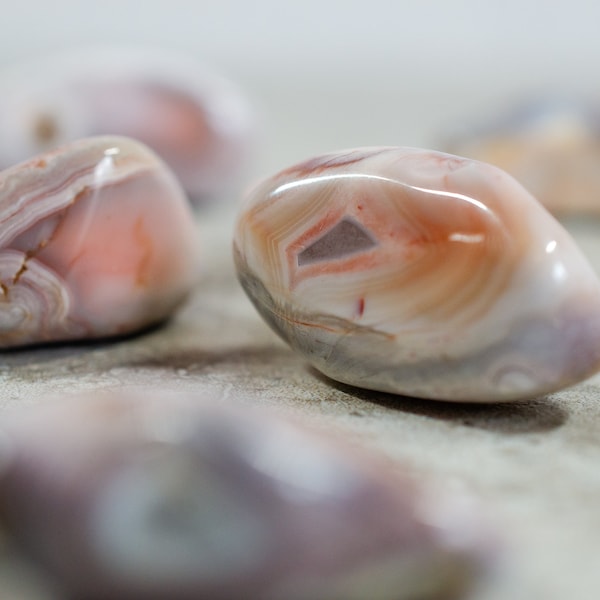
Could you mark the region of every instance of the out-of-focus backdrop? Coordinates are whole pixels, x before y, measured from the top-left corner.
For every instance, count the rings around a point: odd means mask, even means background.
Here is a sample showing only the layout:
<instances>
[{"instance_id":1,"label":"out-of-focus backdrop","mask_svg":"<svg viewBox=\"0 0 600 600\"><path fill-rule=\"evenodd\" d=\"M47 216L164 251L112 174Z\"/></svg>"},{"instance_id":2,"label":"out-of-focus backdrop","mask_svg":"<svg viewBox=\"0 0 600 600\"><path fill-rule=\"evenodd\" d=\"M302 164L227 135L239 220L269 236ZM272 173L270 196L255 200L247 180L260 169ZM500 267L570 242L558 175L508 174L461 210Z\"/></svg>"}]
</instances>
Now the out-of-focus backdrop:
<instances>
[{"instance_id":1,"label":"out-of-focus backdrop","mask_svg":"<svg viewBox=\"0 0 600 600\"><path fill-rule=\"evenodd\" d=\"M298 3L273 0L149 0L145 2L122 0L83 1L79 0L23 0L3 5L0 44L0 66L57 50L114 43L155 45L187 51L239 82L253 98L262 120L263 131L259 170L269 170L314 153L355 145L392 144L436 146L447 130L472 117L491 115L516 101L546 94L600 96L600 80L595 76L600 59L599 6L595 1L478 0L304 0Z\"/></svg>"}]
</instances>

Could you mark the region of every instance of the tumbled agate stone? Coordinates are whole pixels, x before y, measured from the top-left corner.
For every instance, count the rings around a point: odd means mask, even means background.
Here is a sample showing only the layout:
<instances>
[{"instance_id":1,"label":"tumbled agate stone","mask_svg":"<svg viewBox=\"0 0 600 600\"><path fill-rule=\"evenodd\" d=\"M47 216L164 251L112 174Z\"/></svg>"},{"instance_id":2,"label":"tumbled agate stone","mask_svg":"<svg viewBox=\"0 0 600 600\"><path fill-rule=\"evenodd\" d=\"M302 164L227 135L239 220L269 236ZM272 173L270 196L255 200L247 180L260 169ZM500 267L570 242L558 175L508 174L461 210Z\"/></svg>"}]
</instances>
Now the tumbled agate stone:
<instances>
[{"instance_id":1,"label":"tumbled agate stone","mask_svg":"<svg viewBox=\"0 0 600 600\"><path fill-rule=\"evenodd\" d=\"M136 331L166 318L185 298L196 279L197 233L192 214L183 191L168 168L146 147L135 141L118 137L97 137L78 141L0 172L0 348L29 344L111 336Z\"/></svg>"},{"instance_id":2,"label":"tumbled agate stone","mask_svg":"<svg viewBox=\"0 0 600 600\"><path fill-rule=\"evenodd\" d=\"M599 215L600 208L600 112L582 103L556 101L549 101L519 106L496 119L491 119L486 123L473 123L450 135L445 145L449 151L493 164L505 170L516 178L550 211L561 216L582 213Z\"/></svg>"},{"instance_id":3,"label":"tumbled agate stone","mask_svg":"<svg viewBox=\"0 0 600 600\"><path fill-rule=\"evenodd\" d=\"M259 184L243 203L235 229L234 252L239 279L258 311L276 332L323 373L340 382L382 391L441 400L487 402L530 398L572 384L594 373L600 366L600 282L568 234L524 188L505 172L486 164L446 154L410 148L363 148L318 157L290 168Z\"/></svg>"},{"instance_id":4,"label":"tumbled agate stone","mask_svg":"<svg viewBox=\"0 0 600 600\"><path fill-rule=\"evenodd\" d=\"M3 417L0 458L0 519L9 534L65 588L67 598L258 600L411 600L455 597L466 590L495 553L496 543L471 500L442 487L436 493L423 481L408 476L399 467L323 431L317 431L286 416L252 411L248 407L219 405L218 397L130 392L115 395L94 395L34 409L23 415Z\"/></svg>"},{"instance_id":5,"label":"tumbled agate stone","mask_svg":"<svg viewBox=\"0 0 600 600\"><path fill-rule=\"evenodd\" d=\"M73 140L94 135L117 134L137 139L150 147L170 165L193 201L202 202L218 196L223 190L232 188L232 181L240 177L253 146L254 128L252 113L246 98L232 82L211 72L188 55L142 48L80 48L27 63L18 64L0 75L0 169Z\"/></svg>"}]
</instances>

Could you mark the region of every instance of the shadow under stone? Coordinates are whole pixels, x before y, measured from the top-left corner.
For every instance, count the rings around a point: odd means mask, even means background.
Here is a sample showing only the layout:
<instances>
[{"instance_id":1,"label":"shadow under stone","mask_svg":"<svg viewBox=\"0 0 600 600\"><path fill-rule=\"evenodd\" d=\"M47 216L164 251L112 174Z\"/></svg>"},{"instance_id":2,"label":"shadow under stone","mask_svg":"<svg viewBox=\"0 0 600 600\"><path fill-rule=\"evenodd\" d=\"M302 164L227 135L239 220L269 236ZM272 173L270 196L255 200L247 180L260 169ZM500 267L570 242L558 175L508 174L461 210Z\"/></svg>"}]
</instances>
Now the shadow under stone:
<instances>
[{"instance_id":1,"label":"shadow under stone","mask_svg":"<svg viewBox=\"0 0 600 600\"><path fill-rule=\"evenodd\" d=\"M223 364L231 368L249 368L256 370L257 366L263 366L265 371L269 371L276 365L284 365L295 359L295 355L286 349L271 345L262 346L242 346L216 350L206 350L201 348L169 349L152 357L134 357L119 364L123 367L168 368L175 370L192 368L198 370Z\"/></svg>"},{"instance_id":2,"label":"shadow under stone","mask_svg":"<svg viewBox=\"0 0 600 600\"><path fill-rule=\"evenodd\" d=\"M569 415L567 411L555 401L547 397L542 397L526 401L516 401L504 403L486 404L449 402L411 397L363 389L334 381L313 368L308 367L312 374L331 387L363 401L377 405L391 411L406 413L459 424L465 426L507 434L522 434L546 432L559 428L567 422Z\"/></svg>"},{"instance_id":3,"label":"shadow under stone","mask_svg":"<svg viewBox=\"0 0 600 600\"><path fill-rule=\"evenodd\" d=\"M60 358L75 356L88 352L110 348L128 342L142 340L147 336L165 330L170 321L162 321L150 325L144 328L118 335L111 336L40 342L14 347L0 348L0 363L4 362L14 364L51 361Z\"/></svg>"}]
</instances>

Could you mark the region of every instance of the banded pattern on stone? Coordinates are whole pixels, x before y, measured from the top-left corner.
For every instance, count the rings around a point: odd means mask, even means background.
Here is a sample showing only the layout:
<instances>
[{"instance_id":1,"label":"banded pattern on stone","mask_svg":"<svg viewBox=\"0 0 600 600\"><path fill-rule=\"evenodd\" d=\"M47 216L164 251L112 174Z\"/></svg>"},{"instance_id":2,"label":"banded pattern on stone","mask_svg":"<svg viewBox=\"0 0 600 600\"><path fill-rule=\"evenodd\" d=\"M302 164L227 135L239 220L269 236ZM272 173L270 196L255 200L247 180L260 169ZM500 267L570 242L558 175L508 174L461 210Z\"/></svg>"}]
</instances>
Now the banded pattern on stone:
<instances>
[{"instance_id":1,"label":"banded pattern on stone","mask_svg":"<svg viewBox=\"0 0 600 600\"><path fill-rule=\"evenodd\" d=\"M286 340L322 372L336 380L366 388L430 398L461 401L506 401L536 396L585 378L600 367L600 283L569 235L516 180L490 165L446 154L409 148L363 148L311 159L270 178L253 190L241 209L235 230L234 253L240 280L264 319Z\"/></svg>"},{"instance_id":2,"label":"banded pattern on stone","mask_svg":"<svg viewBox=\"0 0 600 600\"><path fill-rule=\"evenodd\" d=\"M0 521L28 555L44 568L71 598L165 599L258 600L409 600L457 597L467 590L494 556L497 542L471 498L407 474L400 465L290 417L251 410L244 404L228 406L208 394L183 394L147 392L90 395L36 408L25 415L5 416L1 446Z\"/></svg>"},{"instance_id":3,"label":"banded pattern on stone","mask_svg":"<svg viewBox=\"0 0 600 600\"><path fill-rule=\"evenodd\" d=\"M0 172L0 347L117 335L135 331L164 319L181 303L196 280L197 234L193 217L181 188L165 165L145 146L126 138L102 137L81 140Z\"/></svg>"}]
</instances>

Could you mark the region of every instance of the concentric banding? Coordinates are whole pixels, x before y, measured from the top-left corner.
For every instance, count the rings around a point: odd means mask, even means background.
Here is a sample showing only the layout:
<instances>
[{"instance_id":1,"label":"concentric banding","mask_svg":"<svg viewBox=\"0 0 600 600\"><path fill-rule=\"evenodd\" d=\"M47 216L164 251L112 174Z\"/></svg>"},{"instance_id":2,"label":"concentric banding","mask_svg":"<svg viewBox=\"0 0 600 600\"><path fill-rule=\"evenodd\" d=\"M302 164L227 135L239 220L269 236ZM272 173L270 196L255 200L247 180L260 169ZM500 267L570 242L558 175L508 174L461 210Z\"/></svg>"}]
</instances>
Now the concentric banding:
<instances>
[{"instance_id":1,"label":"concentric banding","mask_svg":"<svg viewBox=\"0 0 600 600\"><path fill-rule=\"evenodd\" d=\"M71 298L64 282L56 274L34 259L28 259L25 254L12 250L5 250L0 253L0 337L5 343L18 345L50 338L56 323L64 323L65 334L74 337L82 334L84 328L68 318L71 308Z\"/></svg>"},{"instance_id":2,"label":"concentric banding","mask_svg":"<svg viewBox=\"0 0 600 600\"><path fill-rule=\"evenodd\" d=\"M284 171L257 187L242 208L235 232L234 252L241 282L260 312L280 335L309 358L316 367L335 379L369 388L440 399L492 401L528 397L561 387L592 373L600 365L600 283L564 229L512 178L492 166L445 154L406 148L375 148L325 155Z\"/></svg>"},{"instance_id":3,"label":"concentric banding","mask_svg":"<svg viewBox=\"0 0 600 600\"><path fill-rule=\"evenodd\" d=\"M0 172L0 268L2 327L0 331L0 347L92 337L102 337L131 332L163 319L184 299L196 279L197 247L194 219L181 188L163 163L143 145L125 138L103 137L82 140Z\"/></svg>"}]
</instances>

